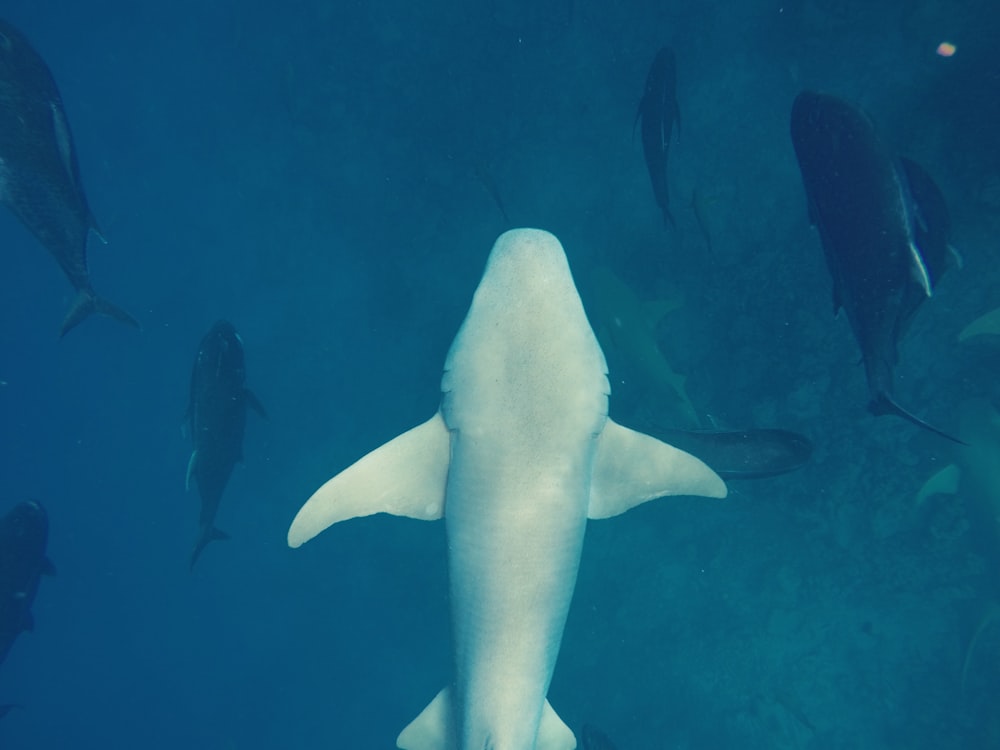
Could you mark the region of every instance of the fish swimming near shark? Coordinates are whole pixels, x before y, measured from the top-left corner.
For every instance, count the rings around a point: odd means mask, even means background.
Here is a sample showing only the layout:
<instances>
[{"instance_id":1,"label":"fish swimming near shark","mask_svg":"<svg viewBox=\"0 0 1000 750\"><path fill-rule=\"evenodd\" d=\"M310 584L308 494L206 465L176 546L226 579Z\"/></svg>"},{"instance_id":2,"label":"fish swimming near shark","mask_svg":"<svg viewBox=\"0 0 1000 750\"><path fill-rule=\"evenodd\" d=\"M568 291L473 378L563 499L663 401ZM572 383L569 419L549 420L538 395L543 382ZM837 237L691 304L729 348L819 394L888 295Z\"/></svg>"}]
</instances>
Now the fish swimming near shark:
<instances>
[{"instance_id":1,"label":"fish swimming near shark","mask_svg":"<svg viewBox=\"0 0 1000 750\"><path fill-rule=\"evenodd\" d=\"M8 207L56 260L78 294L60 329L60 336L64 335L91 314L100 313L136 327L139 323L129 313L96 294L91 283L87 260L87 247L90 230L99 233L84 191L68 120L59 91L49 68L23 35L9 23L0 19L0 202Z\"/></svg>"},{"instance_id":2,"label":"fish swimming near shark","mask_svg":"<svg viewBox=\"0 0 1000 750\"><path fill-rule=\"evenodd\" d=\"M805 435L787 430L772 428L758 428L739 430L720 430L716 429L690 430L670 428L651 428L647 431L654 436L697 457L704 462L724 480L736 480L770 478L797 470L806 464L812 455L813 444Z\"/></svg>"},{"instance_id":3,"label":"fish swimming near shark","mask_svg":"<svg viewBox=\"0 0 1000 750\"><path fill-rule=\"evenodd\" d=\"M893 158L877 136L873 123L852 104L829 95L803 90L796 98L791 113L791 136L807 196L811 223L817 228L833 283L835 313L843 307L861 351L870 393L869 409L874 415L895 414L923 428L954 441L961 442L899 406L893 395L893 381L899 346L918 309L929 296L947 267L949 252L947 237L950 225L943 196L927 173L912 161Z\"/></svg>"},{"instance_id":4,"label":"fish swimming near shark","mask_svg":"<svg viewBox=\"0 0 1000 750\"><path fill-rule=\"evenodd\" d=\"M578 572L587 519L609 518L651 499L674 494L725 497L724 482L700 461L654 438L618 425L608 417L610 388L604 356L586 317L561 244L554 236L541 230L519 229L504 233L496 241L468 313L451 346L444 365L440 408L428 421L396 437L329 480L301 507L288 532L288 545L296 548L336 522L383 512L425 520L444 519L447 538L454 674L452 680L396 739L398 747L408 750L569 750L577 745L574 735L546 701Z\"/></svg>"},{"instance_id":5,"label":"fish swimming near shark","mask_svg":"<svg viewBox=\"0 0 1000 750\"><path fill-rule=\"evenodd\" d=\"M589 724L585 724L582 728L581 733L581 750L618 750L614 744L603 731Z\"/></svg>"},{"instance_id":6,"label":"fish swimming near shark","mask_svg":"<svg viewBox=\"0 0 1000 750\"><path fill-rule=\"evenodd\" d=\"M644 156L655 199L662 212L665 223L675 224L669 206L669 195L667 173L668 154L674 123L680 130L680 111L676 96L676 61L673 49L664 46L658 52L648 71L644 93L639 104L635 122L641 122L641 137Z\"/></svg>"},{"instance_id":7,"label":"fish swimming near shark","mask_svg":"<svg viewBox=\"0 0 1000 750\"><path fill-rule=\"evenodd\" d=\"M201 501L198 534L190 560L192 570L203 549L211 541L230 538L214 525L221 499L234 467L242 458L247 408L252 408L262 416L267 416L257 397L246 387L245 358L242 340L233 325L226 320L217 321L200 342L191 377L190 397L187 415L193 447L187 470L186 485L190 489L191 479L197 484Z\"/></svg>"},{"instance_id":8,"label":"fish swimming near shark","mask_svg":"<svg viewBox=\"0 0 1000 750\"><path fill-rule=\"evenodd\" d=\"M30 500L18 504L0 519L0 664L4 660L20 632L34 630L34 622L31 610L43 575L51 575L55 573L54 567L46 555L49 528L47 513L39 502Z\"/></svg>"}]
</instances>

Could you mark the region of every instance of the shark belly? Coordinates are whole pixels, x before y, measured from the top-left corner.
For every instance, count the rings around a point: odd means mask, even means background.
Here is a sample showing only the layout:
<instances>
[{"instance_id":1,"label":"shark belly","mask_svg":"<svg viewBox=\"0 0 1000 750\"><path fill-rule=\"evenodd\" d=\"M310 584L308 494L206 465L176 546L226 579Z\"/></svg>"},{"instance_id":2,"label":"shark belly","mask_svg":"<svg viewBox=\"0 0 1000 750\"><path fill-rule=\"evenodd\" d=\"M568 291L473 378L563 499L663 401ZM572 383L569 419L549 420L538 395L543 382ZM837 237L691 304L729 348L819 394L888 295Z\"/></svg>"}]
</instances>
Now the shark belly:
<instances>
[{"instance_id":1,"label":"shark belly","mask_svg":"<svg viewBox=\"0 0 1000 750\"><path fill-rule=\"evenodd\" d=\"M593 439L583 439L572 461L562 454L559 469L511 466L496 458L505 454L484 444L469 446L460 435L454 438L454 450L446 506L455 662L455 692L459 748L534 748L575 584L585 530Z\"/></svg>"}]
</instances>

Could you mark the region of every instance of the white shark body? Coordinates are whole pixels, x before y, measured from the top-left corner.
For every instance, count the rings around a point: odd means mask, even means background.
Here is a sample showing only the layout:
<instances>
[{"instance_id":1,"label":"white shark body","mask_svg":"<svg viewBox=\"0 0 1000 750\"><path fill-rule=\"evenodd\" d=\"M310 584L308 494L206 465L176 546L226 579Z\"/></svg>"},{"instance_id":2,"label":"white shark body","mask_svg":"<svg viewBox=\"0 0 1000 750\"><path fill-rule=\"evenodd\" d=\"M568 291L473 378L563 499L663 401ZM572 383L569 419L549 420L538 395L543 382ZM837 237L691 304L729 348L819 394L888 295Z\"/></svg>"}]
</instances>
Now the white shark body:
<instances>
[{"instance_id":1,"label":"white shark body","mask_svg":"<svg viewBox=\"0 0 1000 750\"><path fill-rule=\"evenodd\" d=\"M429 520L444 517L447 528L455 678L401 734L396 743L406 750L572 750L576 739L546 701L576 580L587 519L614 516L649 499L675 493L725 497L723 480L697 459L651 437L621 427L608 418L609 387L604 356L588 322L559 241L545 231L522 229L507 232L497 240L468 314L451 347L443 372L441 409L430 420L380 447L326 483L300 510L288 533L289 546L297 547L337 521L382 512Z\"/></svg>"}]
</instances>

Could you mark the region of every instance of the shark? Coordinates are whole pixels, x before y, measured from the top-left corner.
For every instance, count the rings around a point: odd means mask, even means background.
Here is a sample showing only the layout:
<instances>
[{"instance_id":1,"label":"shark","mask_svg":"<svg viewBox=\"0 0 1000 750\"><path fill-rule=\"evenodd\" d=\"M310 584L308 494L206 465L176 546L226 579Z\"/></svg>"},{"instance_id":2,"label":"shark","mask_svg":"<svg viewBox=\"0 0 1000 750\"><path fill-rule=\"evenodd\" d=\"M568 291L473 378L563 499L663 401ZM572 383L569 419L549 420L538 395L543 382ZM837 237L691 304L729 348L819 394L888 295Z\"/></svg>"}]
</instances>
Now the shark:
<instances>
[{"instance_id":1,"label":"shark","mask_svg":"<svg viewBox=\"0 0 1000 750\"><path fill-rule=\"evenodd\" d=\"M409 750L573 750L577 740L549 703L547 698L576 581L588 519L610 518L652 499L670 495L727 496L726 483L700 460L652 437L617 424L608 415L610 388L604 355L585 314L563 247L556 237L542 229L510 229L496 240L467 314L445 358L439 409L430 419L390 440L326 482L299 510L288 531L288 545L297 548L334 523L379 512L425 520L443 519L446 528L454 672L451 680L397 738L397 747Z\"/></svg>"},{"instance_id":2,"label":"shark","mask_svg":"<svg viewBox=\"0 0 1000 750\"><path fill-rule=\"evenodd\" d=\"M598 325L598 339L612 355L619 354L634 370L658 410L668 415L675 424L690 427L701 427L701 419L687 392L685 376L678 373L664 355L659 345L657 328L661 320L684 304L683 296L679 293L670 294L662 299L646 301L640 299L630 285L609 268L598 265L591 273L589 278L593 299L593 313Z\"/></svg>"}]
</instances>

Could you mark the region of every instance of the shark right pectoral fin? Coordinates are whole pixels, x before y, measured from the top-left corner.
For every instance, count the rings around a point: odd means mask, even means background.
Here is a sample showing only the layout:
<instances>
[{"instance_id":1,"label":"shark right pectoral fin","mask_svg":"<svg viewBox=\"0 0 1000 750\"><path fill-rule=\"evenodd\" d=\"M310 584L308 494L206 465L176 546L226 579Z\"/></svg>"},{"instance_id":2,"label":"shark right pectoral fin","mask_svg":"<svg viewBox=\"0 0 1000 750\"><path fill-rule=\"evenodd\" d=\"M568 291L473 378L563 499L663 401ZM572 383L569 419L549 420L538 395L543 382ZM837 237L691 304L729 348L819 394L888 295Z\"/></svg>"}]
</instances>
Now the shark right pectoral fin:
<instances>
[{"instance_id":1,"label":"shark right pectoral fin","mask_svg":"<svg viewBox=\"0 0 1000 750\"><path fill-rule=\"evenodd\" d=\"M324 484L301 508L292 523L288 533L289 547L298 547L335 523L352 518L384 513L424 520L436 520L443 516L445 490L450 456L450 434L439 412L430 420L400 435L365 456Z\"/></svg>"},{"instance_id":2,"label":"shark right pectoral fin","mask_svg":"<svg viewBox=\"0 0 1000 750\"><path fill-rule=\"evenodd\" d=\"M651 499L671 495L693 495L722 498L727 495L726 485L720 477L700 460L687 453L645 434L620 426L609 418L599 438L592 476L591 495L588 517L592 519L608 518L622 513Z\"/></svg>"},{"instance_id":3,"label":"shark right pectoral fin","mask_svg":"<svg viewBox=\"0 0 1000 750\"><path fill-rule=\"evenodd\" d=\"M444 687L431 702L400 734L397 739L397 747L403 750L455 750L458 732L454 724L454 715L453 703L450 687ZM555 712L546 699L544 706L535 746L535 750L572 750L577 746L574 734Z\"/></svg>"}]
</instances>

